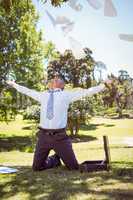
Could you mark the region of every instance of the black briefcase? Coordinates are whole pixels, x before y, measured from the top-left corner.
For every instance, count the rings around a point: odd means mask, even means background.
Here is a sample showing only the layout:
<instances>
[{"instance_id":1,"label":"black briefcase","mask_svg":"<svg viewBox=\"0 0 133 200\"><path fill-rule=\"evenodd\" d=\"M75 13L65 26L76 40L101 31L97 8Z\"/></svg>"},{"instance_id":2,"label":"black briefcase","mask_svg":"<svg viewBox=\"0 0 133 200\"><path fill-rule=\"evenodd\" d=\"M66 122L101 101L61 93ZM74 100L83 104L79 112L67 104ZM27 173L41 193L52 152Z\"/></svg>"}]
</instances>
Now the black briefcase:
<instances>
[{"instance_id":1,"label":"black briefcase","mask_svg":"<svg viewBox=\"0 0 133 200\"><path fill-rule=\"evenodd\" d=\"M80 172L89 172L98 171L102 171L104 170L109 171L111 168L111 159L109 145L108 138L107 136L103 136L103 142L104 146L105 158L104 160L99 160L85 161L79 165L79 168Z\"/></svg>"},{"instance_id":2,"label":"black briefcase","mask_svg":"<svg viewBox=\"0 0 133 200\"><path fill-rule=\"evenodd\" d=\"M96 160L92 161L84 161L84 162L80 164L79 168L80 172L88 172L99 171L103 171L104 170L109 171L110 168L106 161L102 160Z\"/></svg>"}]
</instances>

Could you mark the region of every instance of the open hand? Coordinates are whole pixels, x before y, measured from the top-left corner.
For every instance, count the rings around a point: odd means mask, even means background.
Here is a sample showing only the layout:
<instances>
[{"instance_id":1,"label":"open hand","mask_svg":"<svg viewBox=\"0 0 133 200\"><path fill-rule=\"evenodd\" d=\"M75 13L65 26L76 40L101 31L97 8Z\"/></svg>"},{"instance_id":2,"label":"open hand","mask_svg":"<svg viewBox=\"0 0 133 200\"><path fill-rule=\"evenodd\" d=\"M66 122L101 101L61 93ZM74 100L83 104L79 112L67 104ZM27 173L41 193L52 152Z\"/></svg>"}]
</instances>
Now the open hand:
<instances>
[{"instance_id":1,"label":"open hand","mask_svg":"<svg viewBox=\"0 0 133 200\"><path fill-rule=\"evenodd\" d=\"M9 81L6 81L7 84L13 87L15 85L15 81L7 80Z\"/></svg>"}]
</instances>

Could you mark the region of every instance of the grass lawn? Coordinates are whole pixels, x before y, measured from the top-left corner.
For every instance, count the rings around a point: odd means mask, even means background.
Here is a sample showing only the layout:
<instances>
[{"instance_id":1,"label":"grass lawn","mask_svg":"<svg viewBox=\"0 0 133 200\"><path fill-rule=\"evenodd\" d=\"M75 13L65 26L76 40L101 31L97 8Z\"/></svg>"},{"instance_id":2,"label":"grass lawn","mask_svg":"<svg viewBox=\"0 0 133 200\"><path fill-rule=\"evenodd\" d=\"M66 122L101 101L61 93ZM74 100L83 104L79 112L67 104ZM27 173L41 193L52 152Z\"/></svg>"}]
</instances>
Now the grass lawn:
<instances>
[{"instance_id":1,"label":"grass lawn","mask_svg":"<svg viewBox=\"0 0 133 200\"><path fill-rule=\"evenodd\" d=\"M33 123L27 121L23 121L19 116L15 121L8 124L0 122L0 165L14 167L18 168L20 170L16 174L0 175L0 200L73 200L133 200L133 147L129 146L127 142L127 139L133 138L133 119L114 119L92 118L88 126L82 126L80 130L79 137L73 139L73 146L77 157L80 163L85 160L103 159L104 155L102 137L104 135L108 135L111 149L112 170L108 172L81 173L77 171L68 171L64 166L54 169L38 172L33 172L31 169L33 153L27 153L31 145L31 138Z\"/></svg>"}]
</instances>

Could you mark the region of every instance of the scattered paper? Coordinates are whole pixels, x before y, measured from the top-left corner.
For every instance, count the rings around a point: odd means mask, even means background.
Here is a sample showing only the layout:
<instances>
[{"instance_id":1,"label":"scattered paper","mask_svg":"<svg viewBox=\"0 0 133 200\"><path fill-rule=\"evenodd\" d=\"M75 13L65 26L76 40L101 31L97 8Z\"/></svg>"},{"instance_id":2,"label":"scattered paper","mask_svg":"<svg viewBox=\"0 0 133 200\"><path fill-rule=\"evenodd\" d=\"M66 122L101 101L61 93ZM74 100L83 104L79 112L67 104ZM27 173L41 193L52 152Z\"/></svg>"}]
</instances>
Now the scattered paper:
<instances>
[{"instance_id":1,"label":"scattered paper","mask_svg":"<svg viewBox=\"0 0 133 200\"><path fill-rule=\"evenodd\" d=\"M86 56L84 55L86 55L80 42L79 42L73 38L72 37L68 37L69 42L70 46L70 48L72 51L74 55L77 59L81 59L82 58Z\"/></svg>"},{"instance_id":2,"label":"scattered paper","mask_svg":"<svg viewBox=\"0 0 133 200\"><path fill-rule=\"evenodd\" d=\"M113 17L117 16L117 12L115 7L112 1L113 0L103 0L105 1L104 6L104 15L109 17Z\"/></svg>"},{"instance_id":3,"label":"scattered paper","mask_svg":"<svg viewBox=\"0 0 133 200\"><path fill-rule=\"evenodd\" d=\"M57 16L56 20L56 24L67 24L72 22L66 17L64 16Z\"/></svg>"},{"instance_id":4,"label":"scattered paper","mask_svg":"<svg viewBox=\"0 0 133 200\"><path fill-rule=\"evenodd\" d=\"M80 3L77 3L78 0L69 0L68 3L69 6L76 11L81 11L83 7Z\"/></svg>"},{"instance_id":5,"label":"scattered paper","mask_svg":"<svg viewBox=\"0 0 133 200\"><path fill-rule=\"evenodd\" d=\"M70 32L73 30L74 26L74 22L73 22L66 24L66 25L61 27L62 31L64 32L64 36L65 36Z\"/></svg>"},{"instance_id":6,"label":"scattered paper","mask_svg":"<svg viewBox=\"0 0 133 200\"><path fill-rule=\"evenodd\" d=\"M122 40L128 41L129 42L133 42L133 34L119 34L119 38Z\"/></svg>"},{"instance_id":7,"label":"scattered paper","mask_svg":"<svg viewBox=\"0 0 133 200\"><path fill-rule=\"evenodd\" d=\"M0 174L4 174L13 173L17 172L18 170L13 168L7 167L2 167L4 166L0 167Z\"/></svg>"},{"instance_id":8,"label":"scattered paper","mask_svg":"<svg viewBox=\"0 0 133 200\"><path fill-rule=\"evenodd\" d=\"M58 16L54 18L46 9L46 13L53 25L54 26L59 25L60 23L60 25L64 24L68 24L72 23L67 17L63 16Z\"/></svg>"},{"instance_id":9,"label":"scattered paper","mask_svg":"<svg viewBox=\"0 0 133 200\"><path fill-rule=\"evenodd\" d=\"M54 26L56 25L56 21L52 15L46 10L45 11L46 13L52 23L53 27Z\"/></svg>"},{"instance_id":10,"label":"scattered paper","mask_svg":"<svg viewBox=\"0 0 133 200\"><path fill-rule=\"evenodd\" d=\"M100 9L102 6L102 5L99 0L87 0L87 1L92 8L96 9Z\"/></svg>"}]
</instances>

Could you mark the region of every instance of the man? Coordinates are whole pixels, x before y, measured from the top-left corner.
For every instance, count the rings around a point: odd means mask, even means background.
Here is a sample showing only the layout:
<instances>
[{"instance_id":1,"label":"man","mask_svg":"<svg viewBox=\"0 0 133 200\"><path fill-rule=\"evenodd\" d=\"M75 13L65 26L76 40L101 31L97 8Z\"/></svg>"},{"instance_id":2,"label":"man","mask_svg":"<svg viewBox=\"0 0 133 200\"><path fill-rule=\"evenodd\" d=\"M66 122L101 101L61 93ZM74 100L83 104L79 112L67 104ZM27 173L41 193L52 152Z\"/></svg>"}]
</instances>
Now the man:
<instances>
[{"instance_id":1,"label":"man","mask_svg":"<svg viewBox=\"0 0 133 200\"><path fill-rule=\"evenodd\" d=\"M76 91L63 90L64 88L64 81L56 77L50 81L49 86L49 91L39 92L35 91L19 85L12 81L7 81L8 84L16 89L17 91L29 96L37 101L41 104L40 120L39 129L38 140L36 146L33 163L33 170L36 171L42 170L55 167L61 165L60 158L61 158L65 165L70 169L78 169L79 165L76 158L72 148L72 144L70 138L66 135L67 115L69 104L86 96L91 96L101 91L106 87L103 83L98 86L87 89L80 89ZM51 149L53 149L56 153L55 155L47 157Z\"/></svg>"}]
</instances>

